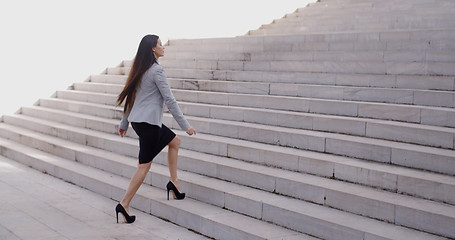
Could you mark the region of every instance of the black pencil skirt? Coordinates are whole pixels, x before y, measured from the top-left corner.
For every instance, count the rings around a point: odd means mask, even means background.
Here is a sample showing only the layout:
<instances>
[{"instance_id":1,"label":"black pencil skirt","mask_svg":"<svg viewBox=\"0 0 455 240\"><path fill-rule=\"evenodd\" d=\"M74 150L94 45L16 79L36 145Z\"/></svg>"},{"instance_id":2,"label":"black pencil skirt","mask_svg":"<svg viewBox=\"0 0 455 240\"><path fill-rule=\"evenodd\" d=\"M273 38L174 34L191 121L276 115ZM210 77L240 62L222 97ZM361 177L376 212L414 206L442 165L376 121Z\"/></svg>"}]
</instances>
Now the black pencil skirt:
<instances>
[{"instance_id":1,"label":"black pencil skirt","mask_svg":"<svg viewBox=\"0 0 455 240\"><path fill-rule=\"evenodd\" d=\"M162 127L143 122L139 123L131 122L132 126L136 133L139 137L139 163L142 164L148 163L152 161L174 138L176 134L166 126L162 123Z\"/></svg>"}]
</instances>

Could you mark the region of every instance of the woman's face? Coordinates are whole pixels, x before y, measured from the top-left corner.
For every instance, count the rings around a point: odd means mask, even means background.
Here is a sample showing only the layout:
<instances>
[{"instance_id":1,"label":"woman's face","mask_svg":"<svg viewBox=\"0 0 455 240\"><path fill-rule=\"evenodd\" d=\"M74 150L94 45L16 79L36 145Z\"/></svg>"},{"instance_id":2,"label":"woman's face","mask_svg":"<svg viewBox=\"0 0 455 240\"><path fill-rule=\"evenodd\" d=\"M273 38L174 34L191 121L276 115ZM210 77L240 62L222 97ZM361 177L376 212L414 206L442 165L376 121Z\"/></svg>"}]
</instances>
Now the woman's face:
<instances>
[{"instance_id":1,"label":"woman's face","mask_svg":"<svg viewBox=\"0 0 455 240\"><path fill-rule=\"evenodd\" d=\"M160 39L157 40L157 45L154 47L152 49L156 59L158 59L160 57L164 56L164 51L165 47L163 45L162 47L162 43Z\"/></svg>"}]
</instances>

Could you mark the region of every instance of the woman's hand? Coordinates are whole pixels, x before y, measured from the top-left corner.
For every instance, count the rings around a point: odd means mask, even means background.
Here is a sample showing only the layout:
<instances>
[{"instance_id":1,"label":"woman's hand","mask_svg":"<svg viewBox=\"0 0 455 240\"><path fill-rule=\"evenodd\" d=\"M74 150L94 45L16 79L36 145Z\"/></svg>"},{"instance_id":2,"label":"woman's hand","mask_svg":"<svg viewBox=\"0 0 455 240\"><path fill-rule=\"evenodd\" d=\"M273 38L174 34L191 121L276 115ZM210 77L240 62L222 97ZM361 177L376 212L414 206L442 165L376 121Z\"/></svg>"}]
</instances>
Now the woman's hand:
<instances>
[{"instance_id":1,"label":"woman's hand","mask_svg":"<svg viewBox=\"0 0 455 240\"><path fill-rule=\"evenodd\" d=\"M196 130L194 128L190 126L186 131L187 134L191 136L191 135L195 134L193 135L196 135Z\"/></svg>"},{"instance_id":2,"label":"woman's hand","mask_svg":"<svg viewBox=\"0 0 455 240\"><path fill-rule=\"evenodd\" d=\"M119 129L118 132L121 137L124 137L126 134L128 129Z\"/></svg>"}]
</instances>

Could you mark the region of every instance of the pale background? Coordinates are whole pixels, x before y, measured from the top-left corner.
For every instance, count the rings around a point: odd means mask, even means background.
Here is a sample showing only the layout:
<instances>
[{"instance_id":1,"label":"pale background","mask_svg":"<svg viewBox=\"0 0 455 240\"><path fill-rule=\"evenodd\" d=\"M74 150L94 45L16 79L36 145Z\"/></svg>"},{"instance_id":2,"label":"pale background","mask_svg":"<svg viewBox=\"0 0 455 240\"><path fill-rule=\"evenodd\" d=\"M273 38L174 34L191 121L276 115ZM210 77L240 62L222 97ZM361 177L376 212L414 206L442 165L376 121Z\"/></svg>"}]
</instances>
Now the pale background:
<instances>
[{"instance_id":1,"label":"pale background","mask_svg":"<svg viewBox=\"0 0 455 240\"><path fill-rule=\"evenodd\" d=\"M51 96L55 91L65 89L73 83L85 81L91 74L98 74L108 67L117 66L122 60L134 58L140 39L145 35L151 33L159 35L164 44L168 39L183 38L206 38L239 36L270 22L307 5L316 0L286 0L280 1L248 0L169 0L165 1L139 0L121 1L113 0L0 0L0 82L0 115L12 114L22 106L30 106L40 98Z\"/></svg>"}]
</instances>

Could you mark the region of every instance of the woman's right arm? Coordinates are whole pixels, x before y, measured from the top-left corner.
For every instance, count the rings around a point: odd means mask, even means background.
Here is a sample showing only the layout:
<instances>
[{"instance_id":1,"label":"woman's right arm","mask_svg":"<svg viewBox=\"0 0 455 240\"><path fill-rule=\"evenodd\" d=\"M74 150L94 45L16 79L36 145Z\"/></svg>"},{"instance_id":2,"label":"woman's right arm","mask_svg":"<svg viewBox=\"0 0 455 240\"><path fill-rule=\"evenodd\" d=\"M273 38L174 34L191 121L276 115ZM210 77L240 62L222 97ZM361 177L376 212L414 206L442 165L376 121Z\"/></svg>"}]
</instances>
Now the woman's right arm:
<instances>
[{"instance_id":1,"label":"woman's right arm","mask_svg":"<svg viewBox=\"0 0 455 240\"><path fill-rule=\"evenodd\" d=\"M189 123L184 116L175 98L167 81L164 69L159 65L154 76L154 80L161 95L169 111L177 122L181 128L183 130L187 131L191 127Z\"/></svg>"}]
</instances>

